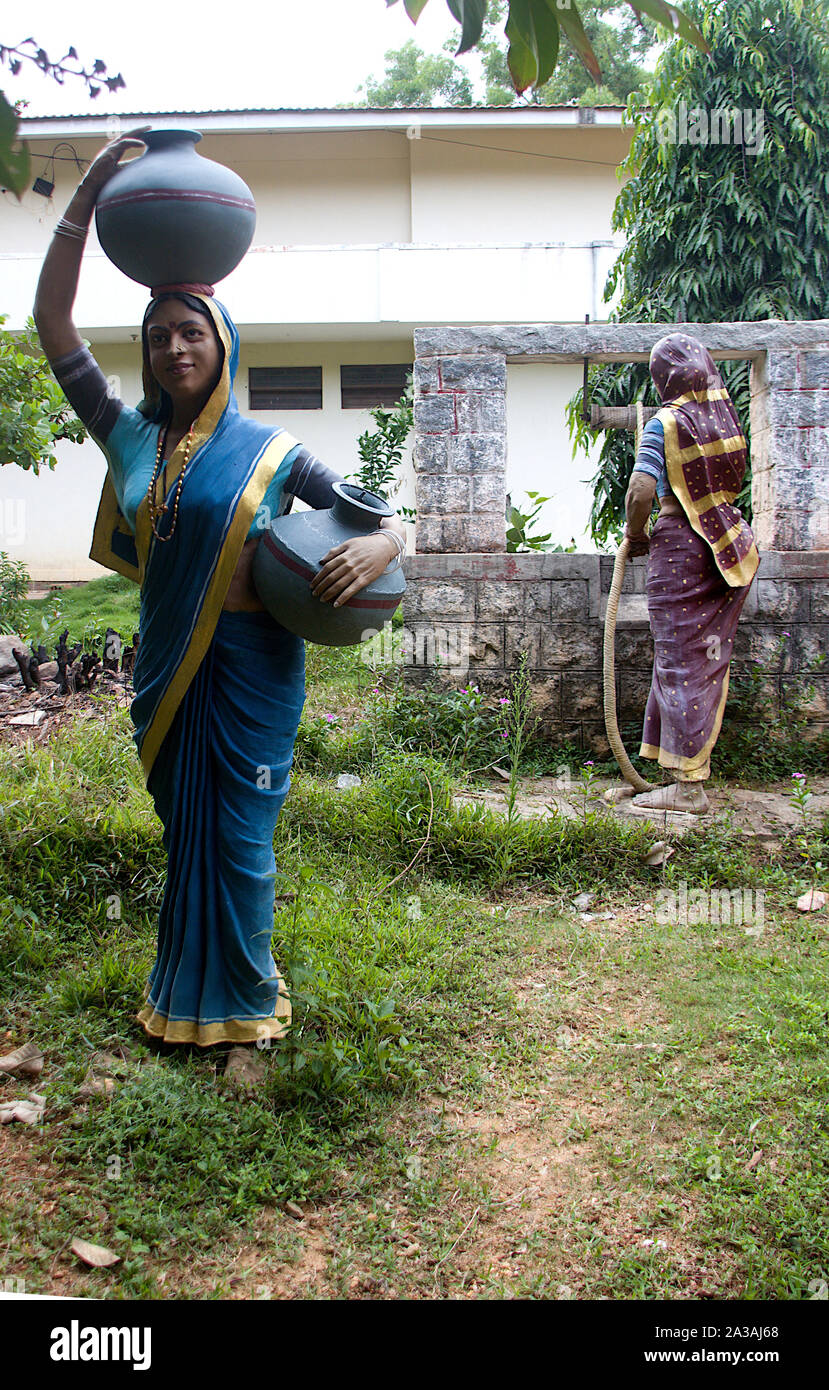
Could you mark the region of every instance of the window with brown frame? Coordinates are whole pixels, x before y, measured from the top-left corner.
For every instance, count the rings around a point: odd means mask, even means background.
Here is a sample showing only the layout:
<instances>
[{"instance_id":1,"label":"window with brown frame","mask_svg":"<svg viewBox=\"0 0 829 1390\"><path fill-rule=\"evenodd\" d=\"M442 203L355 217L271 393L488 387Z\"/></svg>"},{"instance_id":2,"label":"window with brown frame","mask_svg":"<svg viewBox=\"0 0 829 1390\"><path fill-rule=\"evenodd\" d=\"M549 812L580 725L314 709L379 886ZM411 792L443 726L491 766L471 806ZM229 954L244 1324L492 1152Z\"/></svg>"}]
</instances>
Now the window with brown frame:
<instances>
[{"instance_id":1,"label":"window with brown frame","mask_svg":"<svg viewBox=\"0 0 829 1390\"><path fill-rule=\"evenodd\" d=\"M249 368L249 406L251 410L322 410L322 367L296 367L283 367Z\"/></svg>"},{"instance_id":2,"label":"window with brown frame","mask_svg":"<svg viewBox=\"0 0 829 1390\"><path fill-rule=\"evenodd\" d=\"M341 365L341 403L343 409L364 409L378 406L393 407L405 392L407 376L412 372L412 364L398 364Z\"/></svg>"}]
</instances>

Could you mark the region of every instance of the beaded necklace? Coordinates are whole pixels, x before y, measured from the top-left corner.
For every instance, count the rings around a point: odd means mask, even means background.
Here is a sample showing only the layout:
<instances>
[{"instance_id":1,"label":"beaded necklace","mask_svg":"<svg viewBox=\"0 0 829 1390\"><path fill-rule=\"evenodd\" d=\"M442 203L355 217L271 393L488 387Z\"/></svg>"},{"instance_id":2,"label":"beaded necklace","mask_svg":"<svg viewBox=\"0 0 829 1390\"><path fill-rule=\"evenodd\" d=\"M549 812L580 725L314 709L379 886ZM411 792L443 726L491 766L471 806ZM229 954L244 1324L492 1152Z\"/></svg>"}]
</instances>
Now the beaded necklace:
<instances>
[{"instance_id":1,"label":"beaded necklace","mask_svg":"<svg viewBox=\"0 0 829 1390\"><path fill-rule=\"evenodd\" d=\"M165 542L171 539L176 529L180 496L189 461L190 451L196 420L191 425L187 436L183 466L179 475L174 499L172 524L167 535L162 535L157 528L157 523L168 510L166 501L159 504L155 500L157 482L163 453L165 452L169 423L159 433L159 439L155 463L147 495L152 531L159 541ZM165 499L167 494L167 463L165 459L163 469L162 492Z\"/></svg>"}]
</instances>

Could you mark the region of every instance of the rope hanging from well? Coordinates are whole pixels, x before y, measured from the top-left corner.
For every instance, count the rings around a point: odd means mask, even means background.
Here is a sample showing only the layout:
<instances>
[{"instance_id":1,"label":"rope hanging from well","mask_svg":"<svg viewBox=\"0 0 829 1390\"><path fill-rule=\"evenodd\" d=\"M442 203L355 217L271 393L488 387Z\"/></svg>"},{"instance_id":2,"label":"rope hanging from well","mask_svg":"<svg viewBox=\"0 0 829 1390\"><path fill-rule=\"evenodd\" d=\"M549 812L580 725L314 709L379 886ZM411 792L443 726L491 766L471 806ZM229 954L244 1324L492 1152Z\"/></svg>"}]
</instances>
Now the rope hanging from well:
<instances>
[{"instance_id":1,"label":"rope hanging from well","mask_svg":"<svg viewBox=\"0 0 829 1390\"><path fill-rule=\"evenodd\" d=\"M605 725L609 743L624 778L638 792L650 791L653 787L634 768L624 747L619 731L617 718L615 676L615 632L618 607L629 550L629 541L624 537L617 552L607 605L605 621L603 655L603 694ZM638 452L643 425L643 409L641 401L636 402L636 424L635 451Z\"/></svg>"}]
</instances>

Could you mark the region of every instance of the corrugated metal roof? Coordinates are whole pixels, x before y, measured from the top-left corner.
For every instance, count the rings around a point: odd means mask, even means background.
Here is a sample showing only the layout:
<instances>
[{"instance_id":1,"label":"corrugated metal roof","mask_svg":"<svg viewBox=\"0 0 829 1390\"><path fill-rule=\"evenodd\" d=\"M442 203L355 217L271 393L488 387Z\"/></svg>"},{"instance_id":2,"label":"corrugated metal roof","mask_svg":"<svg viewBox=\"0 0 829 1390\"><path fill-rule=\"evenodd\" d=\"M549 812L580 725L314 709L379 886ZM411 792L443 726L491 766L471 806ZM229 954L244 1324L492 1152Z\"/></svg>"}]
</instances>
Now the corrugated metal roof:
<instances>
[{"instance_id":1,"label":"corrugated metal roof","mask_svg":"<svg viewBox=\"0 0 829 1390\"><path fill-rule=\"evenodd\" d=\"M363 107L359 106L267 108L260 107L240 108L179 108L153 111L143 109L129 112L119 111L106 111L100 107L92 112L21 116L21 124L44 120L107 120L117 115L120 119L145 116L203 115L207 116L238 115L304 115L385 114L429 113L451 116L459 113L486 114L496 113L508 117L547 114L560 111L571 111L580 109L576 103L569 102L553 105L484 106ZM624 104L601 103L589 109L624 112Z\"/></svg>"}]
</instances>

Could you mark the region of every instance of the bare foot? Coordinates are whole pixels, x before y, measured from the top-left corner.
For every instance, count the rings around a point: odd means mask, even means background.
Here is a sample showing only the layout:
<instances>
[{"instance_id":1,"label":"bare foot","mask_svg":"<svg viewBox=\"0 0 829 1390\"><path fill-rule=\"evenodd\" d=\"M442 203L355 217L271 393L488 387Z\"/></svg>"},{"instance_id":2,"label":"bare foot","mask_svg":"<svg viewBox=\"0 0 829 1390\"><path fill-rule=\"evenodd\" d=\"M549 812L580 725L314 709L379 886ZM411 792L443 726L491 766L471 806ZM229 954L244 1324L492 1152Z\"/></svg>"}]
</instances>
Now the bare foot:
<instances>
[{"instance_id":1,"label":"bare foot","mask_svg":"<svg viewBox=\"0 0 829 1390\"><path fill-rule=\"evenodd\" d=\"M264 1056L253 1046L237 1046L231 1047L223 1076L231 1088L238 1091L253 1092L260 1086L265 1077L266 1067Z\"/></svg>"},{"instance_id":2,"label":"bare foot","mask_svg":"<svg viewBox=\"0 0 829 1390\"><path fill-rule=\"evenodd\" d=\"M680 811L696 814L703 814L711 808L703 787L700 783L686 782L676 782L647 793L642 793L632 798L632 805L646 809Z\"/></svg>"},{"instance_id":3,"label":"bare foot","mask_svg":"<svg viewBox=\"0 0 829 1390\"><path fill-rule=\"evenodd\" d=\"M607 788L603 794L604 800L610 804L616 804L628 798L632 798L634 794L634 788L628 784Z\"/></svg>"}]
</instances>

